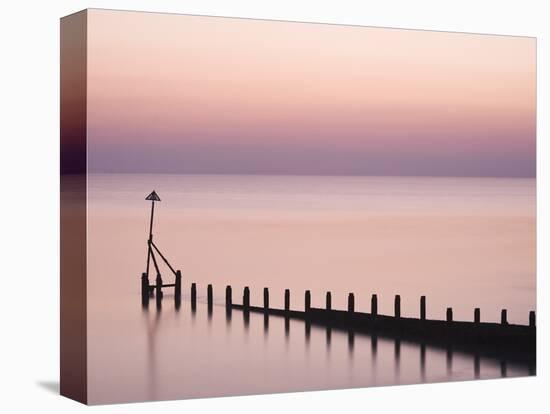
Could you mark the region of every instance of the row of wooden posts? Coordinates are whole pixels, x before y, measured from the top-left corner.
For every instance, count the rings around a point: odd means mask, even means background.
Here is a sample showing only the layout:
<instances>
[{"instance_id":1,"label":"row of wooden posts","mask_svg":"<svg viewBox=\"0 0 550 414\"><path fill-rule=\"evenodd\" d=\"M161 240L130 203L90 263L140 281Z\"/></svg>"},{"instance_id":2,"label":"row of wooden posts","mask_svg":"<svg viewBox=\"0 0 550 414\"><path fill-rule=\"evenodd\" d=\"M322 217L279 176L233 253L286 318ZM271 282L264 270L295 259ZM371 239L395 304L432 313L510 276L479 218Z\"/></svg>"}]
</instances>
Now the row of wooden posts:
<instances>
[{"instance_id":1,"label":"row of wooden posts","mask_svg":"<svg viewBox=\"0 0 550 414\"><path fill-rule=\"evenodd\" d=\"M242 306L245 311L250 308L250 291L249 287L244 287L242 301ZM401 299L400 295L395 295L394 302L394 318L401 318ZM228 284L225 291L225 304L227 308L231 308L233 304L232 297L232 287ZM376 294L371 295L371 316L378 316L378 298ZM426 296L420 296L420 320L426 320ZM304 299L304 311L307 312L311 309L311 291L306 289ZM349 292L347 311L351 313L355 313L355 295ZM290 289L285 289L284 294L284 312L290 312ZM213 305L213 286L208 283L207 290L207 305L211 309ZM191 300L192 306L196 306L197 294L197 287L196 283L191 283ZM263 307L265 310L269 309L269 292L268 288L263 288ZM332 296L331 292L326 292L326 303L325 307L328 311L332 310ZM481 315L480 308L474 308L474 323L481 323ZM508 325L507 314L507 309L501 310L501 324ZM535 327L535 312L530 310L529 317L529 327ZM176 282L175 290L176 298L179 298L181 294L181 275L178 283ZM453 322L453 311L450 306L446 311L446 321Z\"/></svg>"}]
</instances>

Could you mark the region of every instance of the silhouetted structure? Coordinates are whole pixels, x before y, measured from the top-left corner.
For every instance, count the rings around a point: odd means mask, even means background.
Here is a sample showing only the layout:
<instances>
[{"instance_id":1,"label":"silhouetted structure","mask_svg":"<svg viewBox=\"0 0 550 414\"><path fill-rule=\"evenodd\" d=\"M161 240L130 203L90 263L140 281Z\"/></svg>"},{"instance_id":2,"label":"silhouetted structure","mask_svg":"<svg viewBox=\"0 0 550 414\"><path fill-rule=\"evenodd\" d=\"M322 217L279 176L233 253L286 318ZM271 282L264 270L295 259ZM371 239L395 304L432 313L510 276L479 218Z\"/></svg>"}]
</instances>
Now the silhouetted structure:
<instances>
[{"instance_id":1,"label":"silhouetted structure","mask_svg":"<svg viewBox=\"0 0 550 414\"><path fill-rule=\"evenodd\" d=\"M309 336L310 325L324 326L327 330L327 339L333 329L346 331L350 336L357 332L371 335L374 353L378 336L418 343L423 347L427 345L441 347L451 353L455 350L472 353L478 357L483 356L496 358L500 361L515 361L528 364L530 373L535 374L536 354L536 335L535 312L529 311L529 325L510 324L507 319L507 309L502 310L500 323L481 322L479 308L475 308L473 321L454 321L452 308L446 308L446 320L432 320L427 318L425 295L420 298L420 318L402 317L401 312L401 298L397 294L394 299L394 316L380 315L378 311L378 299L376 293L371 296L371 313L358 312L355 307L355 294L349 293L347 310L332 310L332 292L326 292L326 308L311 308L311 291L306 289L304 311L290 309L290 289L284 289L284 309L269 308L269 289L264 287L262 306L251 306L250 301L250 287L245 287L243 291L242 304L234 304L232 298L232 288L228 285L225 292L225 307L229 316L232 309L244 310L245 326L248 326L250 312L264 314L264 326L268 326L265 317L276 316L285 318L285 336L289 331L289 319L296 319L306 321L306 332ZM207 285L207 303L210 318L213 311L213 286ZM191 283L191 308L195 313L197 301L197 284ZM160 311L161 297L157 297L157 307ZM176 299L176 308L180 307Z\"/></svg>"},{"instance_id":2,"label":"silhouetted structure","mask_svg":"<svg viewBox=\"0 0 550 414\"><path fill-rule=\"evenodd\" d=\"M243 303L242 307L247 311L250 305L250 291L248 287L245 287L243 293Z\"/></svg>"},{"instance_id":3,"label":"silhouetted structure","mask_svg":"<svg viewBox=\"0 0 550 414\"><path fill-rule=\"evenodd\" d=\"M181 299L181 270L175 270L153 241L153 231L154 213L155 201L161 201L157 193L153 190L145 199L152 202L151 207L149 234L147 242L147 257L146 270L141 277L141 293L143 306L147 306L149 298L156 293L157 301L157 308L161 308L159 301L163 296L162 287L174 287L174 297L177 308ZM163 260L166 265L174 275L175 279L174 284L164 284L162 278L160 270L157 262L156 253ZM151 285L149 282L150 263L152 261L156 271L155 285Z\"/></svg>"},{"instance_id":4,"label":"silhouetted structure","mask_svg":"<svg viewBox=\"0 0 550 414\"><path fill-rule=\"evenodd\" d=\"M395 318L400 318L401 314L401 300L400 295L396 295L394 301L394 312Z\"/></svg>"},{"instance_id":5,"label":"silhouetted structure","mask_svg":"<svg viewBox=\"0 0 550 414\"><path fill-rule=\"evenodd\" d=\"M420 318L421 320L425 320L426 318L426 298L425 296L421 296L420 301Z\"/></svg>"},{"instance_id":6,"label":"silhouetted structure","mask_svg":"<svg viewBox=\"0 0 550 414\"><path fill-rule=\"evenodd\" d=\"M290 291L289 289L285 289L284 302L284 307L285 311L289 311L290 309Z\"/></svg>"},{"instance_id":7,"label":"silhouetted structure","mask_svg":"<svg viewBox=\"0 0 550 414\"><path fill-rule=\"evenodd\" d=\"M196 308L197 292L196 287L196 283L192 283L191 288L191 304L193 308Z\"/></svg>"},{"instance_id":8,"label":"silhouetted structure","mask_svg":"<svg viewBox=\"0 0 550 414\"><path fill-rule=\"evenodd\" d=\"M353 313L355 308L355 302L354 295L353 293L349 293L348 296L348 312Z\"/></svg>"},{"instance_id":9,"label":"silhouetted structure","mask_svg":"<svg viewBox=\"0 0 550 414\"><path fill-rule=\"evenodd\" d=\"M311 308L311 294L308 289L305 293L305 306L303 311L290 310L290 292L287 288L284 293L284 309L279 309L262 306L250 306L250 289L246 287L243 296L243 305L231 303L232 309L244 309L248 312L254 312L284 317L287 322L291 318L305 321L307 325L316 325L325 326L328 330L337 329L353 333L367 333L375 338L384 337L419 343L423 346L429 345L441 347L451 353L455 350L467 352L505 360L511 360L534 365L536 357L536 331L534 310L529 313L529 325L518 325L508 323L505 310L503 310L501 323L480 322L479 308L477 308L472 322L454 321L452 308L446 308L446 320L431 320L426 318L426 297L422 296L420 302L420 318L405 317L401 316L401 299L399 295L395 295L394 306L395 316L378 315L377 295L371 296L371 313L359 312L355 309L355 296L352 292L348 296L348 307L346 311L332 309L331 294L327 294L327 308Z\"/></svg>"},{"instance_id":10,"label":"silhouetted structure","mask_svg":"<svg viewBox=\"0 0 550 414\"><path fill-rule=\"evenodd\" d=\"M226 304L226 308L229 308L230 310L232 303L232 287L228 285L229 286L226 286L225 300Z\"/></svg>"},{"instance_id":11,"label":"silhouetted structure","mask_svg":"<svg viewBox=\"0 0 550 414\"><path fill-rule=\"evenodd\" d=\"M505 325L508 324L507 317L507 310L505 309L504 308L501 312L501 324Z\"/></svg>"},{"instance_id":12,"label":"silhouetted structure","mask_svg":"<svg viewBox=\"0 0 550 414\"><path fill-rule=\"evenodd\" d=\"M311 306L311 294L309 290L306 290L305 293L304 304L305 302L305 310L306 312L310 310Z\"/></svg>"}]
</instances>

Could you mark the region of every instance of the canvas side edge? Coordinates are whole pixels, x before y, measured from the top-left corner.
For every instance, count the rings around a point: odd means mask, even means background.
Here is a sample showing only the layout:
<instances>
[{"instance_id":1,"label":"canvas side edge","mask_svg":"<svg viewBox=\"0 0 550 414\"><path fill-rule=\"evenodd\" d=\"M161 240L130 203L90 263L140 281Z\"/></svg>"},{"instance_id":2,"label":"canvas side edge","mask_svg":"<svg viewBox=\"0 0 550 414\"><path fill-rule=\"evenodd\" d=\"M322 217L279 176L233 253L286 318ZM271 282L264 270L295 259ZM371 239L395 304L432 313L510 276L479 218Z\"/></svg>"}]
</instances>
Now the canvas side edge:
<instances>
[{"instance_id":1,"label":"canvas side edge","mask_svg":"<svg viewBox=\"0 0 550 414\"><path fill-rule=\"evenodd\" d=\"M87 104L87 11L85 10L60 19L60 26L60 254L60 394L67 397L86 404L88 400L87 383L87 291L86 287L87 269L87 232L86 228L87 216L86 154Z\"/></svg>"}]
</instances>

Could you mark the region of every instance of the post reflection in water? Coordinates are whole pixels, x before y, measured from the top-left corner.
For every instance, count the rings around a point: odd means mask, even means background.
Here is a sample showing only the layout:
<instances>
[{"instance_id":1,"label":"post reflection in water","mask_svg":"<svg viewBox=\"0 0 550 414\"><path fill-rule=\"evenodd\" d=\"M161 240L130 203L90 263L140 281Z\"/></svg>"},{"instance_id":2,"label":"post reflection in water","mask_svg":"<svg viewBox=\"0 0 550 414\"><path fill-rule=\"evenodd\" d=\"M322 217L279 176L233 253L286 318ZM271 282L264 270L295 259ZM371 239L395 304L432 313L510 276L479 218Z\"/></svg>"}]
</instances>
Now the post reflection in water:
<instances>
[{"instance_id":1,"label":"post reflection in water","mask_svg":"<svg viewBox=\"0 0 550 414\"><path fill-rule=\"evenodd\" d=\"M478 353L477 352L474 356L474 375L476 379L479 379L480 377L480 357Z\"/></svg>"},{"instance_id":2,"label":"post reflection in water","mask_svg":"<svg viewBox=\"0 0 550 414\"><path fill-rule=\"evenodd\" d=\"M191 307L192 315L194 316L196 313L196 300L191 300Z\"/></svg>"},{"instance_id":3,"label":"post reflection in water","mask_svg":"<svg viewBox=\"0 0 550 414\"><path fill-rule=\"evenodd\" d=\"M268 314L264 314L263 321L264 338L265 337L267 337L269 329L269 316Z\"/></svg>"},{"instance_id":4,"label":"post reflection in water","mask_svg":"<svg viewBox=\"0 0 550 414\"><path fill-rule=\"evenodd\" d=\"M501 377L507 377L507 361L503 359L503 360L500 361L500 367Z\"/></svg>"},{"instance_id":5,"label":"post reflection in water","mask_svg":"<svg viewBox=\"0 0 550 414\"><path fill-rule=\"evenodd\" d=\"M375 333L371 334L371 351L373 359L374 360L376 360L378 348L378 337Z\"/></svg>"},{"instance_id":6,"label":"post reflection in water","mask_svg":"<svg viewBox=\"0 0 550 414\"><path fill-rule=\"evenodd\" d=\"M226 313L225 311L227 325L229 326L231 324L232 314L232 308L230 307L226 307Z\"/></svg>"},{"instance_id":7,"label":"post reflection in water","mask_svg":"<svg viewBox=\"0 0 550 414\"><path fill-rule=\"evenodd\" d=\"M305 335L306 345L308 348L310 343L311 329L311 323L307 321L305 321Z\"/></svg>"},{"instance_id":8,"label":"post reflection in water","mask_svg":"<svg viewBox=\"0 0 550 414\"><path fill-rule=\"evenodd\" d=\"M452 374L453 362L453 350L451 345L448 345L446 351L446 362L447 374L450 375Z\"/></svg>"},{"instance_id":9,"label":"post reflection in water","mask_svg":"<svg viewBox=\"0 0 550 414\"><path fill-rule=\"evenodd\" d=\"M329 326L327 326L325 332L325 357L328 362L330 359L330 352L332 336L332 328Z\"/></svg>"},{"instance_id":10,"label":"post reflection in water","mask_svg":"<svg viewBox=\"0 0 550 414\"><path fill-rule=\"evenodd\" d=\"M160 310L159 301L157 301L157 310L152 318L147 306L143 308L143 315L146 326L147 334L147 372L149 396L148 399L152 400L157 399L157 356L156 341L157 331L159 328L161 319L160 318L161 314Z\"/></svg>"},{"instance_id":11,"label":"post reflection in water","mask_svg":"<svg viewBox=\"0 0 550 414\"><path fill-rule=\"evenodd\" d=\"M212 321L213 309L214 308L210 305L208 305L207 308L207 316L208 324L210 325Z\"/></svg>"},{"instance_id":12,"label":"post reflection in water","mask_svg":"<svg viewBox=\"0 0 550 414\"><path fill-rule=\"evenodd\" d=\"M401 340L400 338L396 338L394 342L394 350L395 370L395 374L396 378L399 378L400 369L401 349Z\"/></svg>"},{"instance_id":13,"label":"post reflection in water","mask_svg":"<svg viewBox=\"0 0 550 414\"><path fill-rule=\"evenodd\" d=\"M286 341L288 343L290 331L290 322L288 317L285 317L284 320L285 339L285 343Z\"/></svg>"},{"instance_id":14,"label":"post reflection in water","mask_svg":"<svg viewBox=\"0 0 550 414\"><path fill-rule=\"evenodd\" d=\"M421 381L424 382L426 381L426 347L424 343L423 342L420 346L420 363Z\"/></svg>"},{"instance_id":15,"label":"post reflection in water","mask_svg":"<svg viewBox=\"0 0 550 414\"><path fill-rule=\"evenodd\" d=\"M242 311L243 317L244 327L247 332L248 332L250 323L250 312L246 310L244 310Z\"/></svg>"},{"instance_id":16,"label":"post reflection in water","mask_svg":"<svg viewBox=\"0 0 550 414\"><path fill-rule=\"evenodd\" d=\"M350 330L349 332L348 330L348 349L350 356L353 354L355 343L355 335L354 331Z\"/></svg>"}]
</instances>

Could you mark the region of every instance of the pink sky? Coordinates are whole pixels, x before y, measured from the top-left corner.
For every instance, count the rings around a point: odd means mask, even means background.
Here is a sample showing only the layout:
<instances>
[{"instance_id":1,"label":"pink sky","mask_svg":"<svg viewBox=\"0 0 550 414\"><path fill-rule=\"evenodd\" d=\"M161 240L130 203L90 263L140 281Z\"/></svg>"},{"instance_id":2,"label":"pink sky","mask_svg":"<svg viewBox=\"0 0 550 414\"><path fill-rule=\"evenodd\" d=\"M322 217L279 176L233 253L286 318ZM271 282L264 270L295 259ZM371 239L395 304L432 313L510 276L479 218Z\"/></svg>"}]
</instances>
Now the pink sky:
<instances>
[{"instance_id":1,"label":"pink sky","mask_svg":"<svg viewBox=\"0 0 550 414\"><path fill-rule=\"evenodd\" d=\"M389 175L535 176L536 46L535 38L466 34L147 13L90 10L88 26L88 93L89 167L92 172L142 172Z\"/></svg>"}]
</instances>

